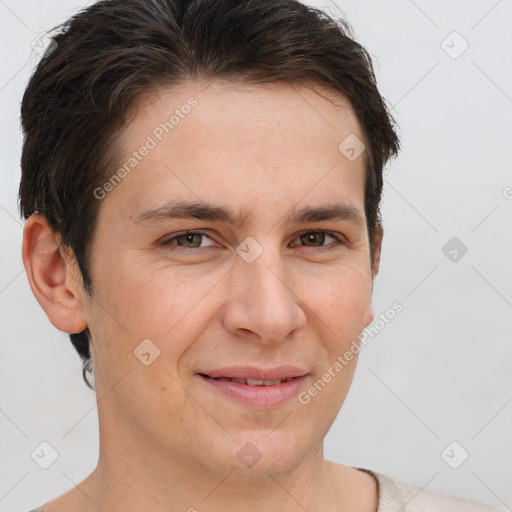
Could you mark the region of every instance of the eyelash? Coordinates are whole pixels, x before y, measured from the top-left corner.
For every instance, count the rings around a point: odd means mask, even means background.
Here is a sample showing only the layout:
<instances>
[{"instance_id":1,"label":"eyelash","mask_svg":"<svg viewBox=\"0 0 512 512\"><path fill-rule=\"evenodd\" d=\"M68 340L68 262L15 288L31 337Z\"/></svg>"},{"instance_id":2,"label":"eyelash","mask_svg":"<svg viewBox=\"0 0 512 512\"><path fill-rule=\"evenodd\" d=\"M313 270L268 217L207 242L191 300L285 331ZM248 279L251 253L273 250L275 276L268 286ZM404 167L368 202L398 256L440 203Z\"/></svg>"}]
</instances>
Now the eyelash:
<instances>
[{"instance_id":1,"label":"eyelash","mask_svg":"<svg viewBox=\"0 0 512 512\"><path fill-rule=\"evenodd\" d=\"M345 241L340 236L333 232L322 230L308 230L300 233L296 236L296 239L308 234L325 234L335 239L337 241L330 244L321 246L309 246L303 245L302 247L314 248L321 251L326 251L333 250L345 245ZM172 243L172 241L190 234L194 234L206 237L213 241L213 240L207 233L200 231L183 231L185 232L178 233L168 238L164 239L161 243L161 245L167 247L172 245L176 246L172 250L196 251L205 248L200 247L192 248L183 247Z\"/></svg>"}]
</instances>

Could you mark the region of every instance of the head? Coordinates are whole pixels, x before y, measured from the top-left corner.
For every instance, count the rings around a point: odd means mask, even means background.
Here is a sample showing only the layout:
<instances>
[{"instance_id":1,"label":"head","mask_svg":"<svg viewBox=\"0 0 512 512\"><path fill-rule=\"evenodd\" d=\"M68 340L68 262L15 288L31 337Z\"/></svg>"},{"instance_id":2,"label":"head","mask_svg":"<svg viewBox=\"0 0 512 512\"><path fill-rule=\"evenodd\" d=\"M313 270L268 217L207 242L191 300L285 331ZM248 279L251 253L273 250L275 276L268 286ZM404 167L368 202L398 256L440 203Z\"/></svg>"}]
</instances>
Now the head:
<instances>
[{"instance_id":1,"label":"head","mask_svg":"<svg viewBox=\"0 0 512 512\"><path fill-rule=\"evenodd\" d=\"M225 453L249 440L278 464L291 464L275 447L286 445L300 459L306 452L282 443L294 428L300 430L293 442L303 446L322 439L344 400L354 373L356 357L316 399L301 405L291 421L268 438L260 433L275 423L275 409L255 411L216 395L201 376L227 366L275 367L286 363L305 371L311 385L328 369L372 320L371 290L378 268L382 231L379 209L383 166L400 148L391 117L377 89L370 56L352 37L348 26L296 1L115 0L98 2L73 17L53 36L57 47L40 62L27 87L22 104L23 149L19 207L26 220L23 255L32 290L54 326L67 333L83 361L84 379L92 364L97 391L118 388L103 404L136 428L139 436L154 437L156 446L195 453L193 439L202 438L204 423L216 423L191 396L228 402L216 422L231 425L230 435L218 434L204 441L208 449ZM153 429L154 421L135 420L143 409L146 417L188 426L181 448Z\"/></svg>"}]
</instances>

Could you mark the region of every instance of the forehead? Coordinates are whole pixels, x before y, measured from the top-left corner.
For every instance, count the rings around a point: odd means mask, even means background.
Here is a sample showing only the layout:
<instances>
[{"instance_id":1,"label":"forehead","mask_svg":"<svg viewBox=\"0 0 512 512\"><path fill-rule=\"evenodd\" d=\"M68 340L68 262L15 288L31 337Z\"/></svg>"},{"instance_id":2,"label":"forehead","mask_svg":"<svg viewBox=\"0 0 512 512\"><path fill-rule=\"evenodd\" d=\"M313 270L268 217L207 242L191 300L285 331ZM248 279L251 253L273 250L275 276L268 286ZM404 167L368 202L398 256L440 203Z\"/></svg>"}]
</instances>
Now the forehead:
<instances>
[{"instance_id":1,"label":"forehead","mask_svg":"<svg viewBox=\"0 0 512 512\"><path fill-rule=\"evenodd\" d=\"M345 141L358 141L363 146L364 135L348 100L319 85L307 87L281 83L251 85L214 81L207 84L198 82L151 90L141 96L130 112L124 128L118 137L118 168L125 167L124 179L109 196L109 201L123 201L118 206L132 218L142 211L168 202L173 199L186 200L193 198L219 204L218 198L223 197L237 208L249 211L268 200L265 208L282 203L295 204L307 195L308 200L332 202L342 199L361 204L364 199L365 152L355 159L348 158Z\"/></svg>"},{"instance_id":2,"label":"forehead","mask_svg":"<svg viewBox=\"0 0 512 512\"><path fill-rule=\"evenodd\" d=\"M159 143L170 144L181 136L187 136L189 145L195 141L190 130L195 130L195 140L199 144L208 144L208 138L217 139L227 135L237 135L236 140L250 135L253 142L269 141L269 133L280 136L275 143L287 150L286 143L297 137L294 142L300 142L298 147L320 151L328 144L332 143L337 147L339 138L351 134L363 141L365 137L349 101L346 97L326 87L311 83L306 87L282 81L256 85L218 80L208 82L185 82L169 87L152 88L140 95L129 110L124 129L120 133L119 141L130 151L138 141L150 135ZM248 144L236 149L248 150L257 144Z\"/></svg>"}]
</instances>

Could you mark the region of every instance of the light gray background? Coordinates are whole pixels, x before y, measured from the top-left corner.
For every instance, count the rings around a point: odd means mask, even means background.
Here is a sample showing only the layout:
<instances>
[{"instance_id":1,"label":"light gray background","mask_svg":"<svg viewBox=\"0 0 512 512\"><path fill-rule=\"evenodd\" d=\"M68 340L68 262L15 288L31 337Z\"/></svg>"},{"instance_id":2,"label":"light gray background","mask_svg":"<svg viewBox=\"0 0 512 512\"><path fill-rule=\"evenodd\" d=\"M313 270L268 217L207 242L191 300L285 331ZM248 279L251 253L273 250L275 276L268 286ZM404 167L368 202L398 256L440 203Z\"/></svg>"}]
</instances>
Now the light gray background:
<instances>
[{"instance_id":1,"label":"light gray background","mask_svg":"<svg viewBox=\"0 0 512 512\"><path fill-rule=\"evenodd\" d=\"M420 486L472 498L506 510L512 507L512 377L512 230L512 175L509 157L512 129L511 0L418 0L354 1L309 3L338 15L337 6L347 15L359 40L374 57L380 86L400 127L403 151L387 170L383 210L385 231L381 270L376 282L373 304L377 315L399 300L405 309L364 348L351 392L326 440L325 451L327 459L379 471ZM0 221L1 230L0 311L2 330L0 366L0 511L25 511L63 493L88 475L97 464L98 436L95 396L82 382L79 359L66 335L54 329L30 292L20 255L22 228L17 212L20 149L19 106L24 87L37 58L31 50L31 40L73 14L86 3L67 0L0 0L2 63L0 68L1 156ZM42 441L47 441L59 451L58 461L44 471L29 456ZM469 458L457 469L450 468L440 454L454 440L469 452ZM454 263L443 254L442 247L455 235L469 248L466 255ZM451 32L456 31L470 44L467 50L455 59L464 42ZM448 452L456 461L461 451Z\"/></svg>"}]
</instances>

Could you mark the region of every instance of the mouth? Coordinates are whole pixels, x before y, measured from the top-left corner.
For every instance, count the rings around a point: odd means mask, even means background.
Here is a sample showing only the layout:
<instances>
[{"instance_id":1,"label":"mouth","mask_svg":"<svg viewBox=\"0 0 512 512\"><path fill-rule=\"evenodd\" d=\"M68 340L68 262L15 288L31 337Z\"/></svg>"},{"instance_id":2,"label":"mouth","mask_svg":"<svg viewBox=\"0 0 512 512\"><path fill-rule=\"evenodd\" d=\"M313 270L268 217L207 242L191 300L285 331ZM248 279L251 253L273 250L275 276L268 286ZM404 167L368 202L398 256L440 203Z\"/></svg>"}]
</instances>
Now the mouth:
<instances>
[{"instance_id":1,"label":"mouth","mask_svg":"<svg viewBox=\"0 0 512 512\"><path fill-rule=\"evenodd\" d=\"M298 394L303 386L308 374L304 373L297 375L284 375L279 378L275 378L275 374L270 378L255 378L254 373L250 376L240 377L241 369L236 376L226 375L211 375L220 372L197 373L198 377L208 386L209 392L213 389L215 401L219 399L233 401L250 408L263 409L275 408L286 403ZM261 371L259 377L268 377L268 375L263 375ZM297 373L297 368L292 371Z\"/></svg>"},{"instance_id":2,"label":"mouth","mask_svg":"<svg viewBox=\"0 0 512 512\"><path fill-rule=\"evenodd\" d=\"M300 377L289 377L281 379L268 380L252 379L235 378L225 377L219 377L215 378L205 374L198 374L205 378L208 378L219 381L224 381L235 382L251 386L273 386L281 384L283 382L288 382Z\"/></svg>"}]
</instances>

